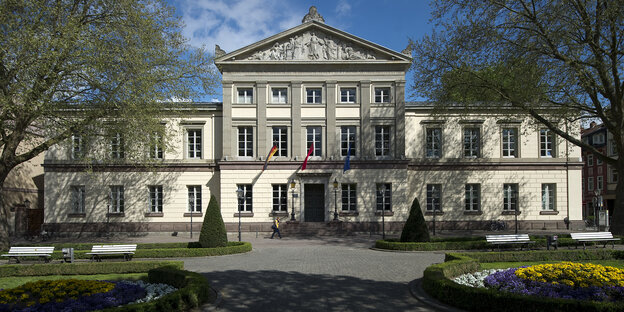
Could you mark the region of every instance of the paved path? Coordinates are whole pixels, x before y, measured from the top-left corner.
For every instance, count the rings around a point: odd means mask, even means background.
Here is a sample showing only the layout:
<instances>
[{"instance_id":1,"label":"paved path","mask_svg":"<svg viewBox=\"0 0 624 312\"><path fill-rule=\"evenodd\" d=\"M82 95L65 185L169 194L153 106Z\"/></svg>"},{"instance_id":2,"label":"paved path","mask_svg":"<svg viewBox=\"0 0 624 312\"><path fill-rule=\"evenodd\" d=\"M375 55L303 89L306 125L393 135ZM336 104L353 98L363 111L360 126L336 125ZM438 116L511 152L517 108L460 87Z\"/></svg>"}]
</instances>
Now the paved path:
<instances>
[{"instance_id":1,"label":"paved path","mask_svg":"<svg viewBox=\"0 0 624 312\"><path fill-rule=\"evenodd\" d=\"M216 311L435 311L430 306L422 304L411 295L408 288L408 282L421 278L424 270L429 265L443 261L443 252L401 253L378 251L370 249L377 237L361 236L349 236L341 238L322 237L312 238L288 238L271 240L267 238L250 236L242 239L253 243L254 250L250 253L217 257L184 259L186 269L201 273L208 278L212 286L220 291L223 298Z\"/></svg>"}]
</instances>

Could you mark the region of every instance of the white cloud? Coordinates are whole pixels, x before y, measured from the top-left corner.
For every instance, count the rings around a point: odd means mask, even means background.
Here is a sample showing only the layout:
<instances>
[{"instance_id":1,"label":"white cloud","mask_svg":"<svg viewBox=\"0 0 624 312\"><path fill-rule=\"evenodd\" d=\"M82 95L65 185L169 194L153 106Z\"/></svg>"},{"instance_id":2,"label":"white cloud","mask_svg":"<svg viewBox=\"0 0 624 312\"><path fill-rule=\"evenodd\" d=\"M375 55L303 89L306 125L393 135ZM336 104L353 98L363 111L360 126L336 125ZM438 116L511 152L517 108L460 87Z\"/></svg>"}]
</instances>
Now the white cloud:
<instances>
[{"instance_id":1,"label":"white cloud","mask_svg":"<svg viewBox=\"0 0 624 312\"><path fill-rule=\"evenodd\" d=\"M179 4L185 25L183 35L190 39L190 44L197 47L205 45L208 51L213 51L215 43L227 52L230 52L295 26L299 24L305 12L298 12L286 2L278 0L203 0L199 1L187 0Z\"/></svg>"},{"instance_id":2,"label":"white cloud","mask_svg":"<svg viewBox=\"0 0 624 312\"><path fill-rule=\"evenodd\" d=\"M339 16L348 15L351 11L351 6L347 0L342 0L338 1L335 11Z\"/></svg>"}]
</instances>

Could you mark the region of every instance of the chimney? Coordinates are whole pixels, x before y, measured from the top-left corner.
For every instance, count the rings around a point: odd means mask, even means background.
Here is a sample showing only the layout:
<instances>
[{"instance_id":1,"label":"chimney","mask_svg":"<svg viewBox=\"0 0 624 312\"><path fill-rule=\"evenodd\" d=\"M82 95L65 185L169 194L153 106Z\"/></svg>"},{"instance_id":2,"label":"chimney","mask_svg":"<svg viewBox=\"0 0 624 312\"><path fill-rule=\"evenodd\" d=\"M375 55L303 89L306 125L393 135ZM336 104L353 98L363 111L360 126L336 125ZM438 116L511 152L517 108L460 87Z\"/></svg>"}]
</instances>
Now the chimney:
<instances>
[{"instance_id":1,"label":"chimney","mask_svg":"<svg viewBox=\"0 0 624 312\"><path fill-rule=\"evenodd\" d=\"M593 122L590 122L590 128L592 128L596 126L596 122L595 121L591 121Z\"/></svg>"}]
</instances>

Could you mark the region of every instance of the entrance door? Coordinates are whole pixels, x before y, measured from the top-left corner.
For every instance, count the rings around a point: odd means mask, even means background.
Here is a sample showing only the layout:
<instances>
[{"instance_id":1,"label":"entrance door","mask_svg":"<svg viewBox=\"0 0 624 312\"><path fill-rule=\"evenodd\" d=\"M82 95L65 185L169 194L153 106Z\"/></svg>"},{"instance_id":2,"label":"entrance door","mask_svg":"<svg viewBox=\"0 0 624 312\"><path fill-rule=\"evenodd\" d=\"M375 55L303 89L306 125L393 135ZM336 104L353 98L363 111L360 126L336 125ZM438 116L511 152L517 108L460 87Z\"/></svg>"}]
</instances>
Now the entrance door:
<instances>
[{"instance_id":1,"label":"entrance door","mask_svg":"<svg viewBox=\"0 0 624 312\"><path fill-rule=\"evenodd\" d=\"M305 209L304 216L306 222L325 222L325 203L324 194L325 196L324 184L304 184L304 193Z\"/></svg>"}]
</instances>

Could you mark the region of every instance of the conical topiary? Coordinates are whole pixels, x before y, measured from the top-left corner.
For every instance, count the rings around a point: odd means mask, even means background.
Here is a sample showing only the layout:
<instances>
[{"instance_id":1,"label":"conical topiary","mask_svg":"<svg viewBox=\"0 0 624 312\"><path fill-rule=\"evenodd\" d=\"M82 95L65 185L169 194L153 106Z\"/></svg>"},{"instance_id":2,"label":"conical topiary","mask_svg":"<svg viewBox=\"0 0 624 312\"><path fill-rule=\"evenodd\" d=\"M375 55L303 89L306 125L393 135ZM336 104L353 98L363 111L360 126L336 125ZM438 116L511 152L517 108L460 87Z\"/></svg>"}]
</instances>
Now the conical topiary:
<instances>
[{"instance_id":1,"label":"conical topiary","mask_svg":"<svg viewBox=\"0 0 624 312\"><path fill-rule=\"evenodd\" d=\"M400 242L428 242L430 238L427 226L420 208L419 202L417 198L415 198L411 207L409 216L407 220L404 225L401 235Z\"/></svg>"},{"instance_id":2,"label":"conical topiary","mask_svg":"<svg viewBox=\"0 0 624 312\"><path fill-rule=\"evenodd\" d=\"M204 248L223 247L227 246L227 234L218 203L214 195L212 195L206 211L200 234L199 241L200 245Z\"/></svg>"}]
</instances>

